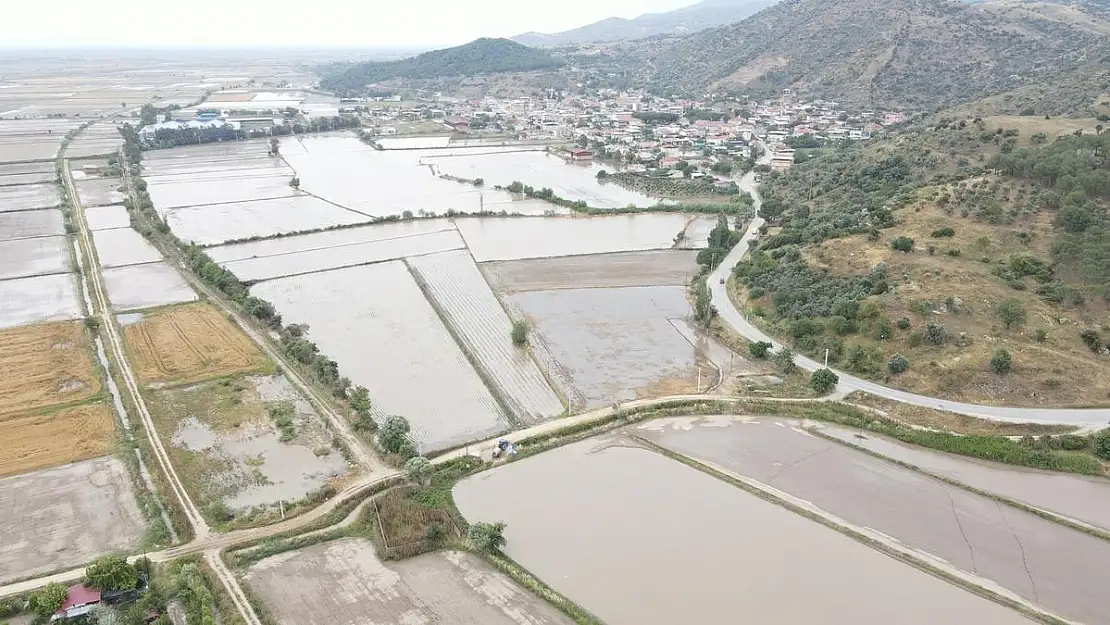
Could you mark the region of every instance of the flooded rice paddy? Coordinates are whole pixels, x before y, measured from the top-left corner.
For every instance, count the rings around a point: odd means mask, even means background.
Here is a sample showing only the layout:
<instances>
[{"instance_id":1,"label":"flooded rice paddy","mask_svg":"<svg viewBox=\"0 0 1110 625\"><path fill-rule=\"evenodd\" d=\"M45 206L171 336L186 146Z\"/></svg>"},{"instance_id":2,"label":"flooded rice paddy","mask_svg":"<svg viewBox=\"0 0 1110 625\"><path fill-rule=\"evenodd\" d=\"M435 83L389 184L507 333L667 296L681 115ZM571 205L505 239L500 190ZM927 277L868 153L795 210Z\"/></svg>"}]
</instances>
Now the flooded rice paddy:
<instances>
[{"instance_id":1,"label":"flooded rice paddy","mask_svg":"<svg viewBox=\"0 0 1110 625\"><path fill-rule=\"evenodd\" d=\"M122 203L126 196L119 189L123 183L120 178L92 178L84 180L79 180L74 183L77 193L82 204L87 207L102 206Z\"/></svg>"},{"instance_id":2,"label":"flooded rice paddy","mask_svg":"<svg viewBox=\"0 0 1110 625\"><path fill-rule=\"evenodd\" d=\"M16 476L0 479L0 539L0 583L70 567L80 566L101 555L130 551L137 546L144 528L144 521L130 486L131 480L125 466L116 458L104 457Z\"/></svg>"},{"instance_id":3,"label":"flooded rice paddy","mask_svg":"<svg viewBox=\"0 0 1110 625\"><path fill-rule=\"evenodd\" d=\"M315 197L301 195L294 197L266 200L257 200L164 210L163 215L169 226L180 239L202 245L212 245L255 237L264 237L329 227L335 225L363 223L368 220L366 216L334 205Z\"/></svg>"},{"instance_id":4,"label":"flooded rice paddy","mask_svg":"<svg viewBox=\"0 0 1110 625\"><path fill-rule=\"evenodd\" d=\"M638 433L669 449L756 480L808 502L855 526L870 528L909 547L932 555L964 571L981 577L1055 613L1082 622L1110 622L1110 608L1102 599L1102 590L1110 581L1110 543L989 499L808 433L794 420L762 419L731 420L727 417L689 418L654 421L637 427ZM1024 473L1012 470L1009 477L1018 482Z\"/></svg>"},{"instance_id":5,"label":"flooded rice paddy","mask_svg":"<svg viewBox=\"0 0 1110 625\"><path fill-rule=\"evenodd\" d=\"M441 449L486 437L507 429L508 424L494 400L424 296L403 261L392 261L264 282L251 287L251 294L271 301L287 323L301 323L309 325L308 337L316 343L322 352L338 362L341 370L354 384L368 387L378 416L403 415L410 421L421 451Z\"/></svg>"},{"instance_id":6,"label":"flooded rice paddy","mask_svg":"<svg viewBox=\"0 0 1110 625\"><path fill-rule=\"evenodd\" d=\"M641 397L690 393L698 391L698 365L702 366L702 389L715 384L718 373L670 321L684 319L691 314L685 288L680 286L572 289L517 293L506 297L506 303L532 323L531 341L537 355L553 377L562 381L576 407L594 408Z\"/></svg>"},{"instance_id":7,"label":"flooded rice paddy","mask_svg":"<svg viewBox=\"0 0 1110 625\"><path fill-rule=\"evenodd\" d=\"M386 261L411 256L462 249L464 244L458 232L452 229L433 232L318 248L221 263L243 281L257 281L286 276L299 275L333 269Z\"/></svg>"},{"instance_id":8,"label":"flooded rice paddy","mask_svg":"<svg viewBox=\"0 0 1110 625\"><path fill-rule=\"evenodd\" d=\"M103 206L86 208L84 212L86 222L91 230L103 230L119 228L126 228L130 226L130 218L124 206L120 205L114 205L112 206Z\"/></svg>"},{"instance_id":9,"label":"flooded rice paddy","mask_svg":"<svg viewBox=\"0 0 1110 625\"><path fill-rule=\"evenodd\" d=\"M59 235L64 234L64 220L60 210L52 209L0 213L0 241L36 237Z\"/></svg>"},{"instance_id":10,"label":"flooded rice paddy","mask_svg":"<svg viewBox=\"0 0 1110 625\"><path fill-rule=\"evenodd\" d=\"M0 241L0 280L48 274L64 273L69 270L68 244L64 235Z\"/></svg>"},{"instance_id":11,"label":"flooded rice paddy","mask_svg":"<svg viewBox=\"0 0 1110 625\"><path fill-rule=\"evenodd\" d=\"M606 253L673 248L676 235L685 229L687 218L680 214L651 213L643 214L565 218L561 217L468 219L457 221L457 225L477 262Z\"/></svg>"},{"instance_id":12,"label":"flooded rice paddy","mask_svg":"<svg viewBox=\"0 0 1110 625\"><path fill-rule=\"evenodd\" d=\"M530 423L564 413L564 405L546 379L528 350L513 345L511 338L512 323L479 271L467 250L440 253L409 259L409 266L424 284L428 295L434 301L459 340L484 370L495 388L501 393L518 419Z\"/></svg>"},{"instance_id":13,"label":"flooded rice paddy","mask_svg":"<svg viewBox=\"0 0 1110 625\"><path fill-rule=\"evenodd\" d=\"M686 286L698 271L695 251L659 251L635 252L489 262L481 264L481 271L494 289L502 293L567 289L579 289L611 287L660 286Z\"/></svg>"},{"instance_id":14,"label":"flooded rice paddy","mask_svg":"<svg viewBox=\"0 0 1110 625\"><path fill-rule=\"evenodd\" d=\"M0 167L0 186L7 186L22 185L38 183L46 183L54 180L55 175L52 171L44 172L9 174L4 172L2 167Z\"/></svg>"},{"instance_id":15,"label":"flooded rice paddy","mask_svg":"<svg viewBox=\"0 0 1110 625\"><path fill-rule=\"evenodd\" d=\"M53 183L44 183L42 184L32 184L13 186L0 186L0 212L20 211L54 207L59 205L61 201L57 188Z\"/></svg>"},{"instance_id":16,"label":"flooded rice paddy","mask_svg":"<svg viewBox=\"0 0 1110 625\"><path fill-rule=\"evenodd\" d=\"M136 310L198 300L197 295L176 270L165 262L151 263L104 269L102 273L108 296L114 311Z\"/></svg>"},{"instance_id":17,"label":"flooded rice paddy","mask_svg":"<svg viewBox=\"0 0 1110 625\"><path fill-rule=\"evenodd\" d=\"M101 266L108 268L156 262L162 259L161 255L154 246L135 230L128 228L118 228L114 229L93 231L93 241Z\"/></svg>"},{"instance_id":18,"label":"flooded rice paddy","mask_svg":"<svg viewBox=\"0 0 1110 625\"><path fill-rule=\"evenodd\" d=\"M515 181L538 188L551 188L556 196L573 201L585 201L590 207L605 208L622 208L628 206L646 207L656 205L659 200L638 192L628 190L617 184L599 181L596 174L605 168L593 163L569 163L562 157L539 151L506 151L498 153L487 153L474 155L437 157L433 154L424 159L436 165L437 170L445 174L466 179L483 178L487 184L508 186Z\"/></svg>"},{"instance_id":19,"label":"flooded rice paddy","mask_svg":"<svg viewBox=\"0 0 1110 625\"><path fill-rule=\"evenodd\" d=\"M453 497L467 519L506 521L507 554L546 583L612 625L672 625L676 623L846 624L1029 623L1016 613L858 543L848 537L659 454L627 445L616 435L583 441L487 471L458 483Z\"/></svg>"},{"instance_id":20,"label":"flooded rice paddy","mask_svg":"<svg viewBox=\"0 0 1110 625\"><path fill-rule=\"evenodd\" d=\"M56 274L6 280L0 280L0 302L5 303L0 308L0 329L39 322L79 319L83 316L83 311L77 295L77 287L74 275L70 273Z\"/></svg>"},{"instance_id":21,"label":"flooded rice paddy","mask_svg":"<svg viewBox=\"0 0 1110 625\"><path fill-rule=\"evenodd\" d=\"M182 463L193 468L194 488L200 490L205 501L220 501L235 511L301 499L333 480L347 474L347 464L341 454L332 448L330 437L312 406L297 393L283 376L245 377L229 383L241 385L239 390L222 390L219 401L206 403L200 396L211 394L223 382L214 382L160 392L157 400L162 417L175 422L170 438ZM291 418L295 435L285 443L280 440L279 432L267 410L278 402L292 406ZM238 408L230 411L223 403L234 396L239 398Z\"/></svg>"},{"instance_id":22,"label":"flooded rice paddy","mask_svg":"<svg viewBox=\"0 0 1110 625\"><path fill-rule=\"evenodd\" d=\"M517 585L474 554L448 551L424 554L400 561L384 562L378 558L371 542L357 538L345 538L266 558L252 566L246 576L248 585L265 600L278 625L363 625L375 623L393 623L407 625L430 625L434 623L457 625L568 625L573 622L553 607Z\"/></svg>"},{"instance_id":23,"label":"flooded rice paddy","mask_svg":"<svg viewBox=\"0 0 1110 625\"><path fill-rule=\"evenodd\" d=\"M189 179L172 182L148 182L148 191L156 207L163 211L175 208L213 204L221 204L264 199L271 199L294 196L299 194L289 183L292 177L292 172L273 175L260 176L253 170L247 170L242 175L213 177L207 180L199 176L189 176Z\"/></svg>"},{"instance_id":24,"label":"flooded rice paddy","mask_svg":"<svg viewBox=\"0 0 1110 625\"><path fill-rule=\"evenodd\" d=\"M826 434L941 476L1018 501L1022 503L1110 531L1110 479L1066 474L1007 466L958 456L942 454L907 445L868 433L861 436L857 432L822 424L819 429Z\"/></svg>"}]
</instances>

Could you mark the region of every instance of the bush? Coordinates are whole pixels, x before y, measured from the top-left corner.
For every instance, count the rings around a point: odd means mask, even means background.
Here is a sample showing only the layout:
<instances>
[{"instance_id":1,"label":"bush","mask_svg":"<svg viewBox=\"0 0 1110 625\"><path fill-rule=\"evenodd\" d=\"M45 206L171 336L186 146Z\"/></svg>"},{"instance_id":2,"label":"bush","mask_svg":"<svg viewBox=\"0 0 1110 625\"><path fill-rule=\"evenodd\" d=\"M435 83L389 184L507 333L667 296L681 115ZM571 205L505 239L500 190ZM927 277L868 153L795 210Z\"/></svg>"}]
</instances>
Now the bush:
<instances>
[{"instance_id":1,"label":"bush","mask_svg":"<svg viewBox=\"0 0 1110 625\"><path fill-rule=\"evenodd\" d=\"M944 326L935 321L929 321L926 325L923 336L923 339L930 344L938 346L943 345L947 339L947 331Z\"/></svg>"},{"instance_id":2,"label":"bush","mask_svg":"<svg viewBox=\"0 0 1110 625\"><path fill-rule=\"evenodd\" d=\"M907 370L909 366L909 360L900 354L895 354L888 360L887 367L888 371L892 374L897 375Z\"/></svg>"},{"instance_id":3,"label":"bush","mask_svg":"<svg viewBox=\"0 0 1110 625\"><path fill-rule=\"evenodd\" d=\"M1021 302L1014 298L1010 298L1001 302L996 308L996 312L1007 329L1011 329L1014 325L1021 325L1025 323L1026 319L1026 311Z\"/></svg>"},{"instance_id":4,"label":"bush","mask_svg":"<svg viewBox=\"0 0 1110 625\"><path fill-rule=\"evenodd\" d=\"M67 597L68 590L66 586L60 583L54 582L29 596L28 607L37 614L44 617L48 617L54 614L64 603Z\"/></svg>"},{"instance_id":5,"label":"bush","mask_svg":"<svg viewBox=\"0 0 1110 625\"><path fill-rule=\"evenodd\" d=\"M1008 373L1012 370L1012 355L1005 349L1001 348L996 350L990 362L990 365L993 372L1000 375Z\"/></svg>"},{"instance_id":6,"label":"bush","mask_svg":"<svg viewBox=\"0 0 1110 625\"><path fill-rule=\"evenodd\" d=\"M520 347L526 345L528 341L528 325L526 321L521 320L517 320L512 323L511 338L514 345Z\"/></svg>"},{"instance_id":7,"label":"bush","mask_svg":"<svg viewBox=\"0 0 1110 625\"><path fill-rule=\"evenodd\" d=\"M1091 351L1097 353L1101 351L1102 345L1101 335L1095 330L1089 329L1084 331L1080 335L1083 341Z\"/></svg>"},{"instance_id":8,"label":"bush","mask_svg":"<svg viewBox=\"0 0 1110 625\"><path fill-rule=\"evenodd\" d=\"M923 341L923 336L922 332L911 332L907 337L907 342L910 347L917 347L921 345Z\"/></svg>"},{"instance_id":9,"label":"bush","mask_svg":"<svg viewBox=\"0 0 1110 625\"><path fill-rule=\"evenodd\" d=\"M406 419L400 416L392 416L383 424L379 431L378 437L379 443L384 450L390 453L405 453L413 446L408 437L410 426Z\"/></svg>"},{"instance_id":10,"label":"bush","mask_svg":"<svg viewBox=\"0 0 1110 625\"><path fill-rule=\"evenodd\" d=\"M874 338L877 340L889 340L893 334L893 328L889 318L882 316L875 321L874 328Z\"/></svg>"},{"instance_id":11,"label":"bush","mask_svg":"<svg viewBox=\"0 0 1110 625\"><path fill-rule=\"evenodd\" d=\"M1110 429L1105 429L1092 436L1093 448L1095 455L1105 460L1110 460Z\"/></svg>"},{"instance_id":12,"label":"bush","mask_svg":"<svg viewBox=\"0 0 1110 625\"><path fill-rule=\"evenodd\" d=\"M898 328L902 330L906 330L910 328L911 324L909 318L903 317L898 320L897 324Z\"/></svg>"},{"instance_id":13,"label":"bush","mask_svg":"<svg viewBox=\"0 0 1110 625\"><path fill-rule=\"evenodd\" d=\"M487 553L491 553L499 551L506 543L503 533L506 524L500 522L491 524L482 522L477 522L470 525L467 536L470 543L476 550Z\"/></svg>"},{"instance_id":14,"label":"bush","mask_svg":"<svg viewBox=\"0 0 1110 625\"><path fill-rule=\"evenodd\" d=\"M823 395L832 391L839 382L839 377L831 369L825 368L815 371L811 376L811 387L819 394Z\"/></svg>"},{"instance_id":15,"label":"bush","mask_svg":"<svg viewBox=\"0 0 1110 625\"><path fill-rule=\"evenodd\" d=\"M137 570L121 556L104 556L94 561L86 570L86 585L102 592L133 589L139 584L139 576Z\"/></svg>"},{"instance_id":16,"label":"bush","mask_svg":"<svg viewBox=\"0 0 1110 625\"><path fill-rule=\"evenodd\" d=\"M1035 332L1035 340L1042 343L1047 341L1048 335L1047 330L1043 329L1037 329Z\"/></svg>"},{"instance_id":17,"label":"bush","mask_svg":"<svg viewBox=\"0 0 1110 625\"><path fill-rule=\"evenodd\" d=\"M907 253L912 252L914 247L914 239L904 236L899 236L892 240L891 245L893 249Z\"/></svg>"},{"instance_id":18,"label":"bush","mask_svg":"<svg viewBox=\"0 0 1110 625\"><path fill-rule=\"evenodd\" d=\"M951 227L945 227L932 231L931 236L935 238L949 237L953 237L955 233L954 229Z\"/></svg>"},{"instance_id":19,"label":"bush","mask_svg":"<svg viewBox=\"0 0 1110 625\"><path fill-rule=\"evenodd\" d=\"M784 346L776 353L774 360L777 365L783 373L789 375L793 373L797 370L797 366L794 360L794 353L788 348Z\"/></svg>"},{"instance_id":20,"label":"bush","mask_svg":"<svg viewBox=\"0 0 1110 625\"><path fill-rule=\"evenodd\" d=\"M767 358L770 351L773 346L771 343L764 341L754 342L749 344L749 352L755 357L759 359L763 359Z\"/></svg>"}]
</instances>

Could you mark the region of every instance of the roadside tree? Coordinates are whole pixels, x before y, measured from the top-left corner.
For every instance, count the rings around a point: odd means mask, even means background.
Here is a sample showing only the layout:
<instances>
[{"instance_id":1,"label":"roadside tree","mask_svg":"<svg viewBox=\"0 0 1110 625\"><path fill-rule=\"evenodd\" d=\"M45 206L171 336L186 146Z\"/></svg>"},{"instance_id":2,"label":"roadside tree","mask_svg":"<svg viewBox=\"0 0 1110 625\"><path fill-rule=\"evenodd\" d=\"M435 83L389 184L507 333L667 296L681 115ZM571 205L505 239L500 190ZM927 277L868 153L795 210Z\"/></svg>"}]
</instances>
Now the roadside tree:
<instances>
[{"instance_id":1,"label":"roadside tree","mask_svg":"<svg viewBox=\"0 0 1110 625\"><path fill-rule=\"evenodd\" d=\"M427 486L434 471L433 467L429 460L422 456L416 456L405 462L404 469L407 475L414 481L418 482L423 486Z\"/></svg>"},{"instance_id":2,"label":"roadside tree","mask_svg":"<svg viewBox=\"0 0 1110 625\"><path fill-rule=\"evenodd\" d=\"M811 377L811 386L816 392L822 395L826 394L832 391L838 383L839 379L838 375L828 368L824 368L814 372Z\"/></svg>"},{"instance_id":3,"label":"roadside tree","mask_svg":"<svg viewBox=\"0 0 1110 625\"><path fill-rule=\"evenodd\" d=\"M138 571L121 556L104 556L94 561L86 570L86 584L90 587L103 592L108 591L129 590L137 587L139 580Z\"/></svg>"}]
</instances>

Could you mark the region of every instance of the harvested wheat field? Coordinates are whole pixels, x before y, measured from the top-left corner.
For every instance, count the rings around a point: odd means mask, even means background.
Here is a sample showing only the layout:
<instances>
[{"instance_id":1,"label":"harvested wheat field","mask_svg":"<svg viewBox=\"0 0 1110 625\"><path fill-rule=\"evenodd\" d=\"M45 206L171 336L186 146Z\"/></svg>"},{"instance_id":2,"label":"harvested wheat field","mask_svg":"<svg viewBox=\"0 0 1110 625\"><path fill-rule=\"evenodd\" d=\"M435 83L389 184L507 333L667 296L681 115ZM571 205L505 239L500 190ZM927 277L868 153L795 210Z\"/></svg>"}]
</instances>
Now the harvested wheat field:
<instances>
[{"instance_id":1,"label":"harvested wheat field","mask_svg":"<svg viewBox=\"0 0 1110 625\"><path fill-rule=\"evenodd\" d=\"M94 371L88 341L81 322L65 322L19 327L0 331L0 399L0 421L6 415L18 412L27 412L39 408L84 400L100 391L100 380Z\"/></svg>"},{"instance_id":2,"label":"harvested wheat field","mask_svg":"<svg viewBox=\"0 0 1110 625\"><path fill-rule=\"evenodd\" d=\"M113 418L109 407L105 404L88 404L47 414L15 417L0 422L0 440L5 441L0 448L0 477L21 474L105 455L111 450L115 433Z\"/></svg>"},{"instance_id":3,"label":"harvested wheat field","mask_svg":"<svg viewBox=\"0 0 1110 625\"><path fill-rule=\"evenodd\" d=\"M131 361L138 377L144 382L162 385L192 383L239 373L260 371L269 368L269 362L246 335L209 304L199 303L158 310L154 312L122 316L124 336L132 356Z\"/></svg>"}]
</instances>

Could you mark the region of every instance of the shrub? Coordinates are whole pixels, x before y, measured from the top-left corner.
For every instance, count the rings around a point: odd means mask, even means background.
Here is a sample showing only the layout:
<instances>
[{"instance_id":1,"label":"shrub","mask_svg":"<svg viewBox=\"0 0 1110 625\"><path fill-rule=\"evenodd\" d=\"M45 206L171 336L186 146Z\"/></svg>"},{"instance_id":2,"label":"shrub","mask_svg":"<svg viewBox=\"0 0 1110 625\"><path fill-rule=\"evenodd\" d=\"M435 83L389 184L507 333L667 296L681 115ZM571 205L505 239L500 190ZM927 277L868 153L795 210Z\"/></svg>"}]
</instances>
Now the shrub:
<instances>
[{"instance_id":1,"label":"shrub","mask_svg":"<svg viewBox=\"0 0 1110 625\"><path fill-rule=\"evenodd\" d=\"M138 571L121 556L104 556L94 561L86 570L86 585L102 592L106 591L129 590L135 588L139 582Z\"/></svg>"},{"instance_id":2,"label":"shrub","mask_svg":"<svg viewBox=\"0 0 1110 625\"><path fill-rule=\"evenodd\" d=\"M1080 336L1084 342L1092 352L1099 353L1102 347L1102 342L1100 334L1095 329L1089 329L1082 332Z\"/></svg>"},{"instance_id":3,"label":"shrub","mask_svg":"<svg viewBox=\"0 0 1110 625\"><path fill-rule=\"evenodd\" d=\"M949 237L953 237L955 233L954 229L951 227L945 227L932 231L931 236L935 238Z\"/></svg>"},{"instance_id":4,"label":"shrub","mask_svg":"<svg viewBox=\"0 0 1110 625\"><path fill-rule=\"evenodd\" d=\"M881 316L875 321L874 328L874 338L877 340L889 340L893 334L893 327L888 317Z\"/></svg>"},{"instance_id":5,"label":"shrub","mask_svg":"<svg viewBox=\"0 0 1110 625\"><path fill-rule=\"evenodd\" d=\"M758 287L754 287L748 290L748 294L750 299L758 299L763 297L766 293L765 289Z\"/></svg>"},{"instance_id":6,"label":"shrub","mask_svg":"<svg viewBox=\"0 0 1110 625\"><path fill-rule=\"evenodd\" d=\"M990 365L993 372L1000 375L1010 372L1012 368L1012 355L1005 349L1001 348L996 350L990 362Z\"/></svg>"},{"instance_id":7,"label":"shrub","mask_svg":"<svg viewBox=\"0 0 1110 625\"><path fill-rule=\"evenodd\" d=\"M528 341L528 325L526 321L521 320L517 320L512 323L511 337L512 343L516 346L520 347L526 345Z\"/></svg>"},{"instance_id":8,"label":"shrub","mask_svg":"<svg viewBox=\"0 0 1110 625\"><path fill-rule=\"evenodd\" d=\"M910 347L917 347L921 345L923 341L923 334L920 332L911 332L907 337L907 342Z\"/></svg>"},{"instance_id":9,"label":"shrub","mask_svg":"<svg viewBox=\"0 0 1110 625\"><path fill-rule=\"evenodd\" d=\"M1035 340L1042 343L1047 341L1048 335L1048 331L1042 328L1040 328L1035 331Z\"/></svg>"},{"instance_id":10,"label":"shrub","mask_svg":"<svg viewBox=\"0 0 1110 625\"><path fill-rule=\"evenodd\" d=\"M907 370L909 366L909 360L900 354L895 354L888 360L887 367L888 371L892 374L897 375Z\"/></svg>"},{"instance_id":11,"label":"shrub","mask_svg":"<svg viewBox=\"0 0 1110 625\"><path fill-rule=\"evenodd\" d=\"M904 236L899 236L892 240L891 245L893 249L907 253L911 252L914 247L914 239Z\"/></svg>"},{"instance_id":12,"label":"shrub","mask_svg":"<svg viewBox=\"0 0 1110 625\"><path fill-rule=\"evenodd\" d=\"M1092 436L1093 448L1095 455L1105 460L1110 460L1110 429L1105 429Z\"/></svg>"},{"instance_id":13,"label":"shrub","mask_svg":"<svg viewBox=\"0 0 1110 625\"><path fill-rule=\"evenodd\" d=\"M1059 437L1060 447L1065 450L1070 451L1079 451L1087 448L1088 442L1086 437L1070 434L1066 434Z\"/></svg>"},{"instance_id":14,"label":"shrub","mask_svg":"<svg viewBox=\"0 0 1110 625\"><path fill-rule=\"evenodd\" d=\"M839 382L839 377L831 369L825 368L814 372L811 377L811 387L818 393L822 395L826 394L832 391Z\"/></svg>"},{"instance_id":15,"label":"shrub","mask_svg":"<svg viewBox=\"0 0 1110 625\"><path fill-rule=\"evenodd\" d=\"M788 375L793 373L797 370L797 366L794 360L794 353L788 348L784 346L775 355L775 362L782 372Z\"/></svg>"},{"instance_id":16,"label":"shrub","mask_svg":"<svg viewBox=\"0 0 1110 625\"><path fill-rule=\"evenodd\" d=\"M766 359L772 347L771 343L764 341L754 342L749 344L749 352L755 357L761 359Z\"/></svg>"},{"instance_id":17,"label":"shrub","mask_svg":"<svg viewBox=\"0 0 1110 625\"><path fill-rule=\"evenodd\" d=\"M903 317L898 320L897 324L898 328L902 330L906 330L910 328L911 324L909 318Z\"/></svg>"},{"instance_id":18,"label":"shrub","mask_svg":"<svg viewBox=\"0 0 1110 625\"><path fill-rule=\"evenodd\" d=\"M470 525L467 536L473 548L479 551L487 553L491 553L499 551L506 543L503 533L506 524L500 522L491 524L482 522L477 522Z\"/></svg>"},{"instance_id":19,"label":"shrub","mask_svg":"<svg viewBox=\"0 0 1110 625\"><path fill-rule=\"evenodd\" d=\"M935 321L929 321L926 325L923 336L924 340L933 345L939 346L944 344L947 339L947 330L943 325Z\"/></svg>"}]
</instances>

